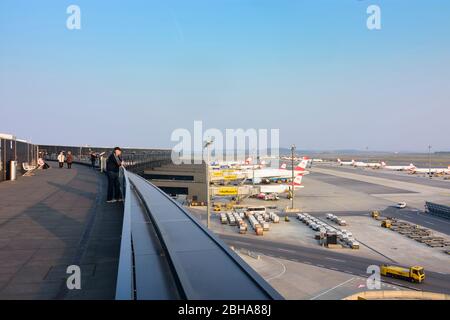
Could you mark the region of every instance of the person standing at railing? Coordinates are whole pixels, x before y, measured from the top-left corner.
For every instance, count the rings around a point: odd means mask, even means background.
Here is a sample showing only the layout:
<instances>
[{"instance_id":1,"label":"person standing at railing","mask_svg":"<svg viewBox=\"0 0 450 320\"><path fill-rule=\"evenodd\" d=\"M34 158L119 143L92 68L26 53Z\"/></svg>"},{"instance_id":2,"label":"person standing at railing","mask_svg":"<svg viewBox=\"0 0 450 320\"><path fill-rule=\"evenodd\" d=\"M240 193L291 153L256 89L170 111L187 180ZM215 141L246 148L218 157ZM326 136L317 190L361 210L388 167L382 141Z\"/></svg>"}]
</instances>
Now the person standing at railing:
<instances>
[{"instance_id":1,"label":"person standing at railing","mask_svg":"<svg viewBox=\"0 0 450 320\"><path fill-rule=\"evenodd\" d=\"M90 157L92 168L95 169L95 168L97 157L96 153L92 152L91 151Z\"/></svg>"},{"instance_id":2,"label":"person standing at railing","mask_svg":"<svg viewBox=\"0 0 450 320\"><path fill-rule=\"evenodd\" d=\"M67 168L70 169L72 168L73 159L73 155L72 155L71 151L68 151L67 158L66 157Z\"/></svg>"},{"instance_id":3,"label":"person standing at railing","mask_svg":"<svg viewBox=\"0 0 450 320\"><path fill-rule=\"evenodd\" d=\"M57 159L59 164L59 168L63 168L65 160L65 157L64 152L61 151L58 156Z\"/></svg>"},{"instance_id":4,"label":"person standing at railing","mask_svg":"<svg viewBox=\"0 0 450 320\"><path fill-rule=\"evenodd\" d=\"M107 202L110 203L120 201L122 201L122 197L120 189L119 176L120 167L124 166L123 165L121 156L123 151L117 146L108 158L106 162L106 171L108 179L108 185Z\"/></svg>"}]
</instances>

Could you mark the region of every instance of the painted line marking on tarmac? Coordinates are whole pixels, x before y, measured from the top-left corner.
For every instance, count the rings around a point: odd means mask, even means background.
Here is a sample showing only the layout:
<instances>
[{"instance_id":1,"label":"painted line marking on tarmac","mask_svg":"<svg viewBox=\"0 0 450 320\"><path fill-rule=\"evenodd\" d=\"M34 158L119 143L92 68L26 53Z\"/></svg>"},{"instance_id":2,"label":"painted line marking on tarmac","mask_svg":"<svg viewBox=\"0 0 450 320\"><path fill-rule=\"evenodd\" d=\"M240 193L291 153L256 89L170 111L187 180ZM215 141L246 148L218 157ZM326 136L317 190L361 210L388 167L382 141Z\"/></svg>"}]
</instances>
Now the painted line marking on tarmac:
<instances>
[{"instance_id":1,"label":"painted line marking on tarmac","mask_svg":"<svg viewBox=\"0 0 450 320\"><path fill-rule=\"evenodd\" d=\"M286 269L287 270L285 265L280 261L274 258L271 258L282 266L282 271L276 275L266 279L266 281L268 281L278 278L282 276L286 273Z\"/></svg>"},{"instance_id":2,"label":"painted line marking on tarmac","mask_svg":"<svg viewBox=\"0 0 450 320\"><path fill-rule=\"evenodd\" d=\"M314 300L340 287L354 280L355 279L354 277L350 279L330 289L310 299L310 300Z\"/></svg>"},{"instance_id":3,"label":"painted line marking on tarmac","mask_svg":"<svg viewBox=\"0 0 450 320\"><path fill-rule=\"evenodd\" d=\"M420 289L406 285L402 283L398 283L393 281L387 281L383 280L382 284L383 284L387 283L401 288L405 288L416 291L421 291Z\"/></svg>"},{"instance_id":4,"label":"painted line marking on tarmac","mask_svg":"<svg viewBox=\"0 0 450 320\"><path fill-rule=\"evenodd\" d=\"M450 223L446 221L444 221L441 219L435 218L423 213L419 212L418 215L421 215L426 217L426 218L434 220L440 223L442 223L450 225Z\"/></svg>"},{"instance_id":5,"label":"painted line marking on tarmac","mask_svg":"<svg viewBox=\"0 0 450 320\"><path fill-rule=\"evenodd\" d=\"M303 263L310 265L312 265L312 263L308 261L304 261Z\"/></svg>"},{"instance_id":6,"label":"painted line marking on tarmac","mask_svg":"<svg viewBox=\"0 0 450 320\"><path fill-rule=\"evenodd\" d=\"M296 253L296 251L288 249L279 248L278 251L280 251L292 253Z\"/></svg>"},{"instance_id":7,"label":"painted line marking on tarmac","mask_svg":"<svg viewBox=\"0 0 450 320\"><path fill-rule=\"evenodd\" d=\"M324 268L324 266L320 264L316 265L317 267Z\"/></svg>"},{"instance_id":8,"label":"painted line marking on tarmac","mask_svg":"<svg viewBox=\"0 0 450 320\"><path fill-rule=\"evenodd\" d=\"M345 263L346 261L345 260L337 259L333 258L325 257L326 260L329 260L339 262Z\"/></svg>"},{"instance_id":9,"label":"painted line marking on tarmac","mask_svg":"<svg viewBox=\"0 0 450 320\"><path fill-rule=\"evenodd\" d=\"M430 225L434 225L436 224L426 221L422 221L425 223Z\"/></svg>"}]
</instances>

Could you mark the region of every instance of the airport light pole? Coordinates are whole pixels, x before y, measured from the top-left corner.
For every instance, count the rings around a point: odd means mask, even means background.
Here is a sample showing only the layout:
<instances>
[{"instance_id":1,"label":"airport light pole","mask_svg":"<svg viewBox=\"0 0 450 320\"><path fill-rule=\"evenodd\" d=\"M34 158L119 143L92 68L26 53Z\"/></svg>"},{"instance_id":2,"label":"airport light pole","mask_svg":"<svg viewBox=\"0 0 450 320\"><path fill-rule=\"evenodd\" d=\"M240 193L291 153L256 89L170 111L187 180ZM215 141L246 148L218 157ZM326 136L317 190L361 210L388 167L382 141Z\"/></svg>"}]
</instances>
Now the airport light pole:
<instances>
[{"instance_id":1,"label":"airport light pole","mask_svg":"<svg viewBox=\"0 0 450 320\"><path fill-rule=\"evenodd\" d=\"M205 148L207 153L206 166L206 190L207 218L207 228L210 229L210 215L211 211L210 204L210 178L209 171L210 155L210 151L209 147L213 144L214 140L206 140L204 144L204 150Z\"/></svg>"},{"instance_id":2,"label":"airport light pole","mask_svg":"<svg viewBox=\"0 0 450 320\"><path fill-rule=\"evenodd\" d=\"M294 154L296 146L292 144L291 149L291 167L292 175L291 192L291 208L293 211L294 207L294 198L295 192L294 181L295 179L294 174L295 176L294 167Z\"/></svg>"},{"instance_id":3,"label":"airport light pole","mask_svg":"<svg viewBox=\"0 0 450 320\"><path fill-rule=\"evenodd\" d=\"M367 145L366 147L366 153L367 163L371 162L370 161L369 151L369 147Z\"/></svg>"},{"instance_id":4,"label":"airport light pole","mask_svg":"<svg viewBox=\"0 0 450 320\"><path fill-rule=\"evenodd\" d=\"M428 147L428 154L429 170L429 177L431 180L431 150L432 146L430 144Z\"/></svg>"},{"instance_id":5,"label":"airport light pole","mask_svg":"<svg viewBox=\"0 0 450 320\"><path fill-rule=\"evenodd\" d=\"M254 167L253 163L251 163L252 169L252 184L254 188L255 186L255 165ZM254 151L253 153L253 157L255 155Z\"/></svg>"}]
</instances>

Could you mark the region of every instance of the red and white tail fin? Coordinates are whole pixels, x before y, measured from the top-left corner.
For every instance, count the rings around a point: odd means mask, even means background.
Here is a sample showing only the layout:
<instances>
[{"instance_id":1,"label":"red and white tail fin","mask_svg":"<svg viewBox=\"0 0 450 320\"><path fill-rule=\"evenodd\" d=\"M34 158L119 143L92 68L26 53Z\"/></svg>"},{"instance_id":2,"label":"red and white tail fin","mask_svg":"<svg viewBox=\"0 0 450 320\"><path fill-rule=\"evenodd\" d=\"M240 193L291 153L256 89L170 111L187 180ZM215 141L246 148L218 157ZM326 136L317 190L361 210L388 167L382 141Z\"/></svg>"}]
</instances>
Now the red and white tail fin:
<instances>
[{"instance_id":1,"label":"red and white tail fin","mask_svg":"<svg viewBox=\"0 0 450 320\"><path fill-rule=\"evenodd\" d=\"M339 164L342 162L340 158L338 158L337 161Z\"/></svg>"},{"instance_id":2,"label":"red and white tail fin","mask_svg":"<svg viewBox=\"0 0 450 320\"><path fill-rule=\"evenodd\" d=\"M386 164L383 160L381 163L382 168L383 167L387 166L386 165Z\"/></svg>"},{"instance_id":3,"label":"red and white tail fin","mask_svg":"<svg viewBox=\"0 0 450 320\"><path fill-rule=\"evenodd\" d=\"M296 176L293 182L294 187L296 186L300 186L302 184L302 180L303 176L301 175L297 175L299 176Z\"/></svg>"},{"instance_id":4,"label":"red and white tail fin","mask_svg":"<svg viewBox=\"0 0 450 320\"><path fill-rule=\"evenodd\" d=\"M252 163L253 159L250 157L245 160L245 164L247 164L247 165Z\"/></svg>"},{"instance_id":5,"label":"red and white tail fin","mask_svg":"<svg viewBox=\"0 0 450 320\"><path fill-rule=\"evenodd\" d=\"M297 171L305 171L308 161L308 160L303 159L305 160L303 160L296 166L294 170Z\"/></svg>"},{"instance_id":6,"label":"red and white tail fin","mask_svg":"<svg viewBox=\"0 0 450 320\"><path fill-rule=\"evenodd\" d=\"M283 163L280 168L283 169L287 169L287 167L286 163Z\"/></svg>"}]
</instances>

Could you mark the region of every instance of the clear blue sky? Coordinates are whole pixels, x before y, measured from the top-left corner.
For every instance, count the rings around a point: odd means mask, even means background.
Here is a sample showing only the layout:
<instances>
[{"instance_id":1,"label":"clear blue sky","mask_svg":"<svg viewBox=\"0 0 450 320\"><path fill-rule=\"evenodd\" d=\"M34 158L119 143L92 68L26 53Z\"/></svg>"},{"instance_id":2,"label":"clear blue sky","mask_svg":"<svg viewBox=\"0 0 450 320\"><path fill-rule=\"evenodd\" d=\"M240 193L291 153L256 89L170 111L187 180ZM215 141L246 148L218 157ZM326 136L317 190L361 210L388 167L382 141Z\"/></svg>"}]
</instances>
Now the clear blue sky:
<instances>
[{"instance_id":1,"label":"clear blue sky","mask_svg":"<svg viewBox=\"0 0 450 320\"><path fill-rule=\"evenodd\" d=\"M429 143L437 150L450 150L450 0L371 0L270 0L102 1L98 0L44 1L0 0L0 130L39 143L137 146L142 147L171 147L170 134L176 128L192 129L194 120L202 120L207 128L280 128L282 147L294 143L301 149L331 149L346 148L401 151L406 150L426 151ZM382 9L382 30L370 32L366 27L366 7L377 3ZM80 5L82 29L77 31L66 30L66 7L71 4Z\"/></svg>"}]
</instances>

